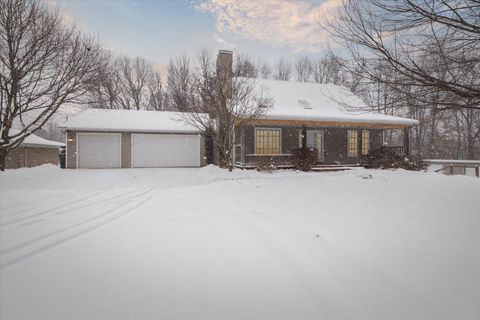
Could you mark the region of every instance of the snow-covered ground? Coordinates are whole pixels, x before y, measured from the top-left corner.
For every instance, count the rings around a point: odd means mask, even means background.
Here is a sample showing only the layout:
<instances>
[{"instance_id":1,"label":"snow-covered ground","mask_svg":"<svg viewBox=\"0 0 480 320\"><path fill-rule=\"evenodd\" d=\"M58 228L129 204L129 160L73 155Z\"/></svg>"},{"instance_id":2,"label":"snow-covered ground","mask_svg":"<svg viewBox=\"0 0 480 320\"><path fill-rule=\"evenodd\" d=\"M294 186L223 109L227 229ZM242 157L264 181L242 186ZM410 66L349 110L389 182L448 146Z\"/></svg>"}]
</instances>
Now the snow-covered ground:
<instances>
[{"instance_id":1,"label":"snow-covered ground","mask_svg":"<svg viewBox=\"0 0 480 320\"><path fill-rule=\"evenodd\" d=\"M50 165L38 168L11 170L0 174L1 248L0 319L331 319L480 319L480 178L399 171L357 170L333 173L296 173L292 171L279 171L272 174L240 170L229 173L214 167L186 169L61 170Z\"/></svg>"}]
</instances>

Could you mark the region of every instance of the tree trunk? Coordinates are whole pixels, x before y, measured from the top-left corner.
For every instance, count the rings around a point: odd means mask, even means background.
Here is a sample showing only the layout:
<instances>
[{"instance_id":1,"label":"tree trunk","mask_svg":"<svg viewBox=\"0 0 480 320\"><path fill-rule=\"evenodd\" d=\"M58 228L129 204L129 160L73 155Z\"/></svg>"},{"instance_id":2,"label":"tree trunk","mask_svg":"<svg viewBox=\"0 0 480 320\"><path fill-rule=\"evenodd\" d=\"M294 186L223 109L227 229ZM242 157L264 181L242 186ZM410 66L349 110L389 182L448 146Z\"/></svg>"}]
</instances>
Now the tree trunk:
<instances>
[{"instance_id":1,"label":"tree trunk","mask_svg":"<svg viewBox=\"0 0 480 320\"><path fill-rule=\"evenodd\" d=\"M4 171L5 170L6 162L6 158L8 154L8 151L5 149L1 149L0 147L0 171Z\"/></svg>"},{"instance_id":2,"label":"tree trunk","mask_svg":"<svg viewBox=\"0 0 480 320\"><path fill-rule=\"evenodd\" d=\"M214 142L215 136L214 138L215 133L211 128L207 128L206 132L205 133L205 149L206 163L209 164L215 164L215 154L214 156L215 150Z\"/></svg>"},{"instance_id":3,"label":"tree trunk","mask_svg":"<svg viewBox=\"0 0 480 320\"><path fill-rule=\"evenodd\" d=\"M467 159L470 160L474 160L474 151L475 139L470 135L472 134L468 134L467 139Z\"/></svg>"},{"instance_id":4,"label":"tree trunk","mask_svg":"<svg viewBox=\"0 0 480 320\"><path fill-rule=\"evenodd\" d=\"M437 118L436 120L437 113L436 106L432 109L431 114L429 138L429 146L427 154L428 158L437 158L437 154L435 142L436 124Z\"/></svg>"},{"instance_id":5,"label":"tree trunk","mask_svg":"<svg viewBox=\"0 0 480 320\"><path fill-rule=\"evenodd\" d=\"M460 128L460 124L458 115L458 111L456 111L454 112L455 118L455 126L457 133L457 142L456 155L456 159L462 159L461 155L462 145L461 132Z\"/></svg>"}]
</instances>

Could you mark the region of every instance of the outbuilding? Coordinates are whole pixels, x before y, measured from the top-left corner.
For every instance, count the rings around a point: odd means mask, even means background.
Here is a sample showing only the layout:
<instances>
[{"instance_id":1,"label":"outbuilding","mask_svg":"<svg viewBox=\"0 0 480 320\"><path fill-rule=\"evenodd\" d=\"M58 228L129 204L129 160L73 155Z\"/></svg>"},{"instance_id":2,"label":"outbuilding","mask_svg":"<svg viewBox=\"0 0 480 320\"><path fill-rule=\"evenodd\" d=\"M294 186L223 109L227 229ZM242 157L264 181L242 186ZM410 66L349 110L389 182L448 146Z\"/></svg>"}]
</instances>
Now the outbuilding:
<instances>
[{"instance_id":1,"label":"outbuilding","mask_svg":"<svg viewBox=\"0 0 480 320\"><path fill-rule=\"evenodd\" d=\"M184 114L177 112L153 111L119 110L89 109L73 117L62 126L66 133L66 168L134 168L169 167L199 167L205 165L205 147L203 131L185 121Z\"/></svg>"},{"instance_id":2,"label":"outbuilding","mask_svg":"<svg viewBox=\"0 0 480 320\"><path fill-rule=\"evenodd\" d=\"M25 167L33 167L45 164L49 164L58 165L59 159L59 148L66 145L63 143L53 141L42 138L34 134L27 136L19 146L9 151L6 158L5 167L8 169L13 169ZM10 134L14 135L20 132L18 129L10 129Z\"/></svg>"}]
</instances>

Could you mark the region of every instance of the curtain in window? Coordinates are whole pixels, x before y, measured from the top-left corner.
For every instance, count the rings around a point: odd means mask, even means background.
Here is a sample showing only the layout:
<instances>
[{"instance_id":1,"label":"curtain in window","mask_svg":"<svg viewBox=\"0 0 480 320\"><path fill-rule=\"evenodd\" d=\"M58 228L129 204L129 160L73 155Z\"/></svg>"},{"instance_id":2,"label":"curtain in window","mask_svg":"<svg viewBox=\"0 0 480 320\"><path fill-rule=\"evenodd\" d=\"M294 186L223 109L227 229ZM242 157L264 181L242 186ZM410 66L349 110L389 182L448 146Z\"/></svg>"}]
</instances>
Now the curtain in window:
<instances>
[{"instance_id":1,"label":"curtain in window","mask_svg":"<svg viewBox=\"0 0 480 320\"><path fill-rule=\"evenodd\" d=\"M256 147L255 154L269 154L273 155L280 154L280 129L256 129L255 134Z\"/></svg>"},{"instance_id":2,"label":"curtain in window","mask_svg":"<svg viewBox=\"0 0 480 320\"><path fill-rule=\"evenodd\" d=\"M358 155L358 134L356 130L349 130L348 129L347 134L348 142L347 140L348 147L348 157L357 157Z\"/></svg>"},{"instance_id":3,"label":"curtain in window","mask_svg":"<svg viewBox=\"0 0 480 320\"><path fill-rule=\"evenodd\" d=\"M362 133L362 155L367 155L369 151L370 142L369 131L370 130L363 130Z\"/></svg>"}]
</instances>

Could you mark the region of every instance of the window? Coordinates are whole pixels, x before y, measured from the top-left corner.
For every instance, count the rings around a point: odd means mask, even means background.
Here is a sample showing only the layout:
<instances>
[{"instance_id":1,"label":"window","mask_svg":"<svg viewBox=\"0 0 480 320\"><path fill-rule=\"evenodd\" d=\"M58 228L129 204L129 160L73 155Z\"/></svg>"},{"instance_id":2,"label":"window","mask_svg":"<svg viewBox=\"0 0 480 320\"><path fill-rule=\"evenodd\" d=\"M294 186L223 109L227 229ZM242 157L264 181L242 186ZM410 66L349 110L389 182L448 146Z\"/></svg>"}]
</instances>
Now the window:
<instances>
[{"instance_id":1,"label":"window","mask_svg":"<svg viewBox=\"0 0 480 320\"><path fill-rule=\"evenodd\" d=\"M358 155L358 134L356 130L349 130L347 131L348 139L348 157L357 157Z\"/></svg>"},{"instance_id":2,"label":"window","mask_svg":"<svg viewBox=\"0 0 480 320\"><path fill-rule=\"evenodd\" d=\"M280 129L255 129L255 143L256 147L255 154L280 154Z\"/></svg>"},{"instance_id":3,"label":"window","mask_svg":"<svg viewBox=\"0 0 480 320\"><path fill-rule=\"evenodd\" d=\"M367 155L369 151L370 143L369 131L367 130L363 130L362 133L362 155Z\"/></svg>"}]
</instances>

